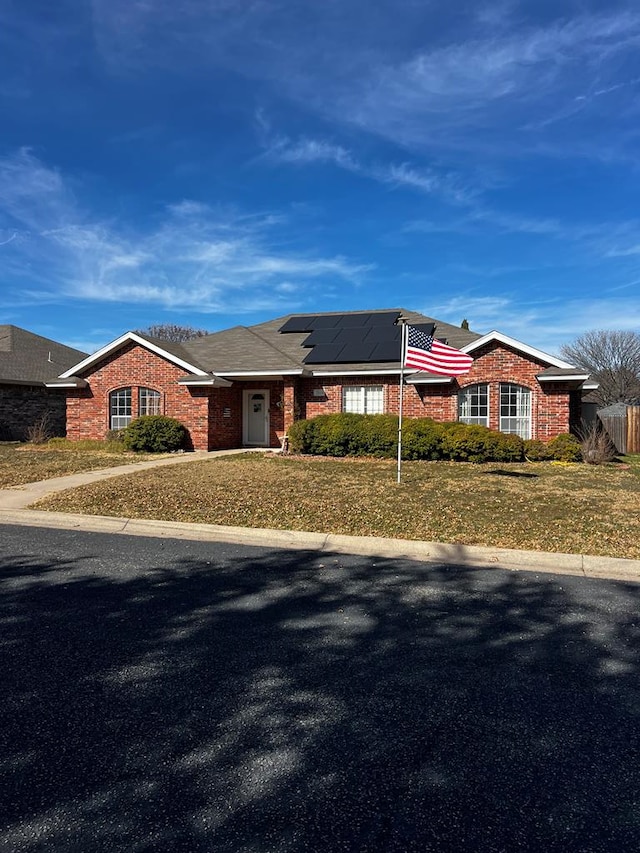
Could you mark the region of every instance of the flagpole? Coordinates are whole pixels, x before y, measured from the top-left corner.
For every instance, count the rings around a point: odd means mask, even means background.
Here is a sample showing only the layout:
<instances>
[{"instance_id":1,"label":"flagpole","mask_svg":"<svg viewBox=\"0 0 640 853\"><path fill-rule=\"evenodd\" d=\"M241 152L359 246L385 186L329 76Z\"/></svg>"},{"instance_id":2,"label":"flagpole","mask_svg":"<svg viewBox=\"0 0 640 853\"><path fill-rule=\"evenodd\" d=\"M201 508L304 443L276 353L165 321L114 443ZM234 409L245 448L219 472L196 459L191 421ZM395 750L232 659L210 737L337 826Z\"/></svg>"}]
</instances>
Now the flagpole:
<instances>
[{"instance_id":1,"label":"flagpole","mask_svg":"<svg viewBox=\"0 0 640 853\"><path fill-rule=\"evenodd\" d=\"M401 339L400 379L399 392L399 412L398 435L397 466L397 484L401 484L402 445L402 432L403 410L404 374L404 369L406 349L406 336L407 324L405 318L398 318L402 328Z\"/></svg>"}]
</instances>

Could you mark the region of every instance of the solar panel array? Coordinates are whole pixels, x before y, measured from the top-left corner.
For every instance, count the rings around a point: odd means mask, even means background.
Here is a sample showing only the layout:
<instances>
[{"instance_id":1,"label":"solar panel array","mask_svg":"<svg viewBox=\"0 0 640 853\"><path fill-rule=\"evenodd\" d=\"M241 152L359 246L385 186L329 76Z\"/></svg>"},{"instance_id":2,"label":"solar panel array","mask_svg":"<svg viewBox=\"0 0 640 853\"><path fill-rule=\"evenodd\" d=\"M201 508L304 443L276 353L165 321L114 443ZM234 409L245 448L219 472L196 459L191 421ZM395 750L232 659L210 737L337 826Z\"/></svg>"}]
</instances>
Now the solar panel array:
<instances>
[{"instance_id":1,"label":"solar panel array","mask_svg":"<svg viewBox=\"0 0 640 853\"><path fill-rule=\"evenodd\" d=\"M318 315L302 315L290 317L278 331L283 334L309 332L302 345L310 350L303 360L305 364L372 363L400 362L401 336L401 326L397 322L401 312L384 312ZM434 334L434 324L420 324L416 326L429 334Z\"/></svg>"}]
</instances>

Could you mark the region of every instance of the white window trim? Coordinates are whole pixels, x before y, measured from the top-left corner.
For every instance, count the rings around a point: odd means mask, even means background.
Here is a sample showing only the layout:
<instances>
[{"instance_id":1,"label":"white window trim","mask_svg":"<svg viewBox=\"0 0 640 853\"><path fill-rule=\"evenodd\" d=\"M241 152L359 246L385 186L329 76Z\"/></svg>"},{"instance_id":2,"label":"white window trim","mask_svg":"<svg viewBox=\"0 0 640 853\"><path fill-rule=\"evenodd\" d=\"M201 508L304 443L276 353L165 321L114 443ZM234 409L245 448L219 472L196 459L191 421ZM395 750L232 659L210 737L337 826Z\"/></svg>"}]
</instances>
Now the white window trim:
<instances>
[{"instance_id":1,"label":"white window trim","mask_svg":"<svg viewBox=\"0 0 640 853\"><path fill-rule=\"evenodd\" d=\"M386 407L385 402L384 385L380 384L372 385L357 385L343 385L341 393L341 409L344 413L367 414L381 414L385 413ZM362 412L353 412L346 408L346 392L360 391L362 394ZM374 389L380 393L381 410L372 413L367 411L367 391L373 391Z\"/></svg>"},{"instance_id":2,"label":"white window trim","mask_svg":"<svg viewBox=\"0 0 640 853\"><path fill-rule=\"evenodd\" d=\"M498 412L499 416L499 429L506 434L515 434L526 440L531 438L532 434L532 419L533 397L531 389L518 383L510 382L499 383L498 395L499 394L498 402L499 408ZM513 388L517 389L518 395L516 400L518 413L520 409L521 400L526 398L528 411L526 415L518 414L514 416L502 416L502 399L503 389L511 389ZM526 434L522 435L520 431L515 432L503 429L503 422L516 420L525 425L523 430Z\"/></svg>"},{"instance_id":3,"label":"white window trim","mask_svg":"<svg viewBox=\"0 0 640 853\"><path fill-rule=\"evenodd\" d=\"M473 389L486 388L487 410L486 418L482 417L483 423L479 425L489 427L491 411L491 388L490 383L482 382L478 382L464 387L458 392L457 399L457 418L458 422L468 424L478 424L480 417L469 416L472 420L463 419L460 414L461 404L461 396Z\"/></svg>"},{"instance_id":4,"label":"white window trim","mask_svg":"<svg viewBox=\"0 0 640 853\"><path fill-rule=\"evenodd\" d=\"M133 404L133 390L131 386L122 386L109 392L108 398L109 412L109 429L116 430L126 428L132 420ZM129 398L129 414L113 414L112 399L123 392L128 392ZM118 419L126 422L121 422L116 425L114 423L114 419Z\"/></svg>"}]
</instances>

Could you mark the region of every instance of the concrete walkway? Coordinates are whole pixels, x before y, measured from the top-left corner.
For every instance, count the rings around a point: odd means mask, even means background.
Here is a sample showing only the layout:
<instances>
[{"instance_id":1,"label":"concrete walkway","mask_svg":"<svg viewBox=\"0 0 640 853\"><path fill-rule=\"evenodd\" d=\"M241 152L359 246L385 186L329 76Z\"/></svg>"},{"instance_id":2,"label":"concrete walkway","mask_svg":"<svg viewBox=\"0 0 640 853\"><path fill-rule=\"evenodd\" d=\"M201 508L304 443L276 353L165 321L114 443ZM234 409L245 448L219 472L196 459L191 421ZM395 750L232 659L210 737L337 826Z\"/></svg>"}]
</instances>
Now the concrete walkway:
<instances>
[{"instance_id":1,"label":"concrete walkway","mask_svg":"<svg viewBox=\"0 0 640 853\"><path fill-rule=\"evenodd\" d=\"M0 523L152 537L242 544L268 547L341 553L384 558L407 558L443 564L498 568L509 570L567 574L640 583L640 560L633 560L572 554L527 551L375 537L362 537L305 532L110 517L31 510L26 508L46 496L61 491L150 468L201 461L252 450L226 450L209 452L197 452L70 475L0 490Z\"/></svg>"}]
</instances>

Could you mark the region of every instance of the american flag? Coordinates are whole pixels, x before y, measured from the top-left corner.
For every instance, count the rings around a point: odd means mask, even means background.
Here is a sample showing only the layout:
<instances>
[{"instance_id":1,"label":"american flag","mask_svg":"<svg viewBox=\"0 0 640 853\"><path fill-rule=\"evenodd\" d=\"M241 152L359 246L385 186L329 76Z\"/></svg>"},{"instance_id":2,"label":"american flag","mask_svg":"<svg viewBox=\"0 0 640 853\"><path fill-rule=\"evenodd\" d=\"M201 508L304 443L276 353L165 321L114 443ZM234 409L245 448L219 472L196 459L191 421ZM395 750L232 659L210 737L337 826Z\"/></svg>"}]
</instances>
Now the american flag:
<instances>
[{"instance_id":1,"label":"american flag","mask_svg":"<svg viewBox=\"0 0 640 853\"><path fill-rule=\"evenodd\" d=\"M460 375L468 372L473 362L473 358L457 349L448 346L435 339L433 335L412 326L407 326L407 343L404 363L405 367L448 376Z\"/></svg>"}]
</instances>

